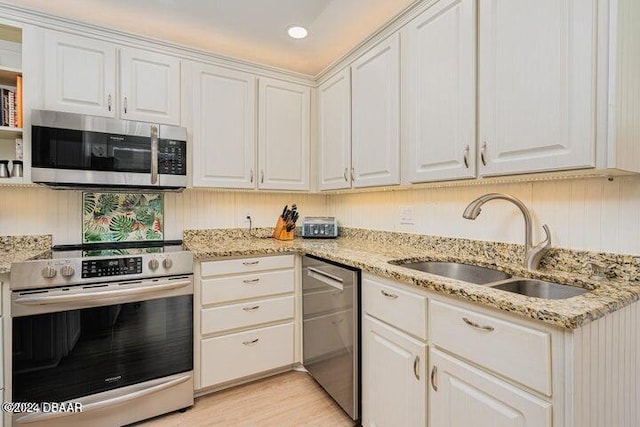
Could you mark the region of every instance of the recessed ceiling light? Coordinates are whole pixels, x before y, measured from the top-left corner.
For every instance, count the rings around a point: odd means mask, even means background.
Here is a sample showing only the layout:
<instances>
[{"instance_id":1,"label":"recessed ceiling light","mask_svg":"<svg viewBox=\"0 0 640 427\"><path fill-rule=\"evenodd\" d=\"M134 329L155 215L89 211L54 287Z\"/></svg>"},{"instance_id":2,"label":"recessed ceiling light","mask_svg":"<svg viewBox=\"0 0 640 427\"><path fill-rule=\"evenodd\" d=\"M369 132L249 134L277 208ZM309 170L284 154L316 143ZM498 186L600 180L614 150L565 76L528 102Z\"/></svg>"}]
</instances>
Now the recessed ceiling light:
<instances>
[{"instance_id":1,"label":"recessed ceiling light","mask_svg":"<svg viewBox=\"0 0 640 427\"><path fill-rule=\"evenodd\" d=\"M299 26L293 26L287 29L287 31L289 36L295 39L300 39L304 38L308 35L308 31L304 28Z\"/></svg>"}]
</instances>

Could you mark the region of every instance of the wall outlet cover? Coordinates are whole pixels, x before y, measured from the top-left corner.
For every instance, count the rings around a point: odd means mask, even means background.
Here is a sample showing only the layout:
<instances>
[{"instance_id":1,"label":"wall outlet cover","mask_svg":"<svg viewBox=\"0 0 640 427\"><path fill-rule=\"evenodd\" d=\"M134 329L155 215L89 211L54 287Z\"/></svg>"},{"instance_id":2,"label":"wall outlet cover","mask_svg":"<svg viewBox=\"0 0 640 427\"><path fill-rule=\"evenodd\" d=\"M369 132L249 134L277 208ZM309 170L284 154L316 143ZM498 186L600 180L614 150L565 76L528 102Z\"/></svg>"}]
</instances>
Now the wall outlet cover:
<instances>
[{"instance_id":1,"label":"wall outlet cover","mask_svg":"<svg viewBox=\"0 0 640 427\"><path fill-rule=\"evenodd\" d=\"M414 225L414 207L412 206L408 206L404 205L406 206L400 206L400 224L405 225Z\"/></svg>"}]
</instances>

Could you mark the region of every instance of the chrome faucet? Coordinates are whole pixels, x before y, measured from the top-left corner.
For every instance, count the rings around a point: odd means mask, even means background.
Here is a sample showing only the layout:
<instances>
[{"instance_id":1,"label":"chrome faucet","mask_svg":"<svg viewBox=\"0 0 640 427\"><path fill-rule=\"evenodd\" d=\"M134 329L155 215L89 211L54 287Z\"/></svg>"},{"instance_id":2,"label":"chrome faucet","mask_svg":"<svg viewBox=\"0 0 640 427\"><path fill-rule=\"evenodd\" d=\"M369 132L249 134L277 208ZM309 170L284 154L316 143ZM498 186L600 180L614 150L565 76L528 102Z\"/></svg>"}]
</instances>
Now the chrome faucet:
<instances>
[{"instance_id":1,"label":"chrome faucet","mask_svg":"<svg viewBox=\"0 0 640 427\"><path fill-rule=\"evenodd\" d=\"M499 193L490 193L482 196L471 202L466 208L462 216L466 219L475 220L481 212L481 206L488 201L496 199L500 199L509 201L516 205L521 211L524 217L525 225L525 249L524 266L530 270L536 270L542 257L551 246L551 239L549 227L545 224L543 227L546 236L544 240L533 247L532 240L532 221L530 213L526 206L518 199L510 195Z\"/></svg>"}]
</instances>

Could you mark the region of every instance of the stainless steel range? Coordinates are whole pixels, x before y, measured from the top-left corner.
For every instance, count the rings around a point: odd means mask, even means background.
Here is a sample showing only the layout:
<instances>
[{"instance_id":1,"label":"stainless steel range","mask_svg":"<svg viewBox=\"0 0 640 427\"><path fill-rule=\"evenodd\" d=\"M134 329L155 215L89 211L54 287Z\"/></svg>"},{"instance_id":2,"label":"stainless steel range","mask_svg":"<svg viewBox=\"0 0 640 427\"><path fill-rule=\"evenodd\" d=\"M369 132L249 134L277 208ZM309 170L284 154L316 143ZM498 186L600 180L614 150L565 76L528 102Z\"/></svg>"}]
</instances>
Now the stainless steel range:
<instances>
[{"instance_id":1,"label":"stainless steel range","mask_svg":"<svg viewBox=\"0 0 640 427\"><path fill-rule=\"evenodd\" d=\"M38 402L44 408L48 402L77 402L82 404L82 412L23 412L14 414L12 423L36 426L73 426L77 425L108 426L123 425L193 405L193 261L191 253L182 250L181 242L166 242L106 246L102 244L54 247L52 258L13 264L11 271L11 314L12 320L11 401L16 402Z\"/></svg>"}]
</instances>

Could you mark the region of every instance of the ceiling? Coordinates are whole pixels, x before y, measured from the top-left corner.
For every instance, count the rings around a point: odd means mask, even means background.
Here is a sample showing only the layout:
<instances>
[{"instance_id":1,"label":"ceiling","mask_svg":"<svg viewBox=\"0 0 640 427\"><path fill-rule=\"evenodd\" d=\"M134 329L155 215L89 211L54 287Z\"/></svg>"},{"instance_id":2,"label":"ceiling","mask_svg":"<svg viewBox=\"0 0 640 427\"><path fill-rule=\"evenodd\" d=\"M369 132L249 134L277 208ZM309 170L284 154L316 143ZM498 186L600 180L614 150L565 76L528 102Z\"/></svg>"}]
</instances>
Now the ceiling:
<instances>
[{"instance_id":1,"label":"ceiling","mask_svg":"<svg viewBox=\"0 0 640 427\"><path fill-rule=\"evenodd\" d=\"M213 52L311 75L315 75L346 53L373 32L417 0L55 0L8 0L12 4L75 20L165 40ZM310 31L307 39L297 40L291 39L285 32L292 25L302 25Z\"/></svg>"}]
</instances>

